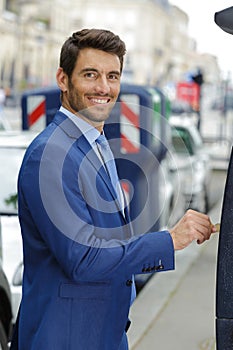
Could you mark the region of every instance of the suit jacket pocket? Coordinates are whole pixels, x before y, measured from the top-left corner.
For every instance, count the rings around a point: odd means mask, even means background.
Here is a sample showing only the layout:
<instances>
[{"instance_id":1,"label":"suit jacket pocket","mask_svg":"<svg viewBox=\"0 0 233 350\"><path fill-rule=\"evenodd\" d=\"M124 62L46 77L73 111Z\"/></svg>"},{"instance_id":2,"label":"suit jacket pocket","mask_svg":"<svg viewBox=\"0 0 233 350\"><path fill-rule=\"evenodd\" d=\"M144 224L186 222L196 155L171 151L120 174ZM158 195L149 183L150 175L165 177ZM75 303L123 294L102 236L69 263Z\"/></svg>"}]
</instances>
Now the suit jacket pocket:
<instances>
[{"instance_id":1,"label":"suit jacket pocket","mask_svg":"<svg viewBox=\"0 0 233 350\"><path fill-rule=\"evenodd\" d=\"M69 343L67 348L71 350L83 349L88 350L97 350L110 349L109 344L106 345L106 332L113 334L111 323L109 329L108 314L111 308L111 284L106 282L92 282L84 283L62 283L60 286L59 294L61 302L66 304L66 308L69 313L65 318L69 325L69 333L67 337Z\"/></svg>"},{"instance_id":2,"label":"suit jacket pocket","mask_svg":"<svg viewBox=\"0 0 233 350\"><path fill-rule=\"evenodd\" d=\"M110 283L106 282L81 282L79 283L63 283L60 285L59 296L62 298L83 299L92 300L90 299L97 300L105 300L110 298L111 294L111 287Z\"/></svg>"}]
</instances>

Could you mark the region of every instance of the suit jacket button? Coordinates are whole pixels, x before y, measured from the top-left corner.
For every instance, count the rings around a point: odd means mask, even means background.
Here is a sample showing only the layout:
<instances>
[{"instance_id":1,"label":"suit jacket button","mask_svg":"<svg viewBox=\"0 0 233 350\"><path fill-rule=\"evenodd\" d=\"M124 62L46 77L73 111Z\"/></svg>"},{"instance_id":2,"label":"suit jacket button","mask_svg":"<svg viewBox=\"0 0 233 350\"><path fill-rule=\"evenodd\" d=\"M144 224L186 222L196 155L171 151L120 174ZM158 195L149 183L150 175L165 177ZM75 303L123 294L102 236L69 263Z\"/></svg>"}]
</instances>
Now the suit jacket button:
<instances>
[{"instance_id":1,"label":"suit jacket button","mask_svg":"<svg viewBox=\"0 0 233 350\"><path fill-rule=\"evenodd\" d=\"M126 283L127 286L132 286L133 281L131 280L127 280Z\"/></svg>"}]
</instances>

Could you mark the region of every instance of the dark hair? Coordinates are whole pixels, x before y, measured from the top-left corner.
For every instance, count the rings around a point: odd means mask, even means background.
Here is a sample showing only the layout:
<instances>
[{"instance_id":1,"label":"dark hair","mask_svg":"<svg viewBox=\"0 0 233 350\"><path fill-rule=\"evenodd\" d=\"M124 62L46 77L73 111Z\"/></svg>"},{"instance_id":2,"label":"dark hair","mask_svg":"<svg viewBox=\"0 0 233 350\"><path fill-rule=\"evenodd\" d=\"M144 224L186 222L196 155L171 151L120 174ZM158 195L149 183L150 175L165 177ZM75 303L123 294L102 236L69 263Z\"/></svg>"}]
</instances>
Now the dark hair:
<instances>
[{"instance_id":1,"label":"dark hair","mask_svg":"<svg viewBox=\"0 0 233 350\"><path fill-rule=\"evenodd\" d=\"M83 29L72 34L64 43L61 50L60 59L60 66L68 76L70 78L71 78L78 56L81 49L88 48L92 48L101 50L107 52L116 54L119 58L121 66L121 73L123 68L123 61L126 50L125 43L116 35L110 31L106 30L98 29Z\"/></svg>"}]
</instances>

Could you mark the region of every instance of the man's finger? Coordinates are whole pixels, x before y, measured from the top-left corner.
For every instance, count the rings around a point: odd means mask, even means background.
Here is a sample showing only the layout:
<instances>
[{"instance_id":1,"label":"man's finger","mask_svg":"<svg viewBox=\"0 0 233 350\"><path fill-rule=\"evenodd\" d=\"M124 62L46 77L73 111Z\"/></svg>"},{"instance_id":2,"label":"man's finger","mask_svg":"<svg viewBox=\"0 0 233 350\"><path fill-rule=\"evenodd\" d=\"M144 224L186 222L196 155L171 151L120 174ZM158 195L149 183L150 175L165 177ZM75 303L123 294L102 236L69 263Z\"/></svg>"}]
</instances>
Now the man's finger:
<instances>
[{"instance_id":1,"label":"man's finger","mask_svg":"<svg viewBox=\"0 0 233 350\"><path fill-rule=\"evenodd\" d=\"M211 229L213 230L214 228L215 232L220 232L220 223L215 223L217 224L211 224Z\"/></svg>"}]
</instances>

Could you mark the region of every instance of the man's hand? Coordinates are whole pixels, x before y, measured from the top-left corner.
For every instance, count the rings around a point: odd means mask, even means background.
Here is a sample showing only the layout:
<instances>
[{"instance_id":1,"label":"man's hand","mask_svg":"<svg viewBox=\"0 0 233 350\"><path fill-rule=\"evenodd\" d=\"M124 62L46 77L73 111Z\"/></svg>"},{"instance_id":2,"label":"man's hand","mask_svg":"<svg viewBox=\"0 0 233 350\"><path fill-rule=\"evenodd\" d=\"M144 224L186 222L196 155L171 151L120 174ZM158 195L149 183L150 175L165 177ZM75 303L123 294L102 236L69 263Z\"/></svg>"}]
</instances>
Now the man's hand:
<instances>
[{"instance_id":1,"label":"man's hand","mask_svg":"<svg viewBox=\"0 0 233 350\"><path fill-rule=\"evenodd\" d=\"M198 244L201 244L210 238L211 234L217 231L216 227L211 223L210 218L206 215L193 210L188 210L185 214L180 220L173 228L169 230L172 237L175 250L179 250L184 248L188 246L192 241L196 240Z\"/></svg>"}]
</instances>

